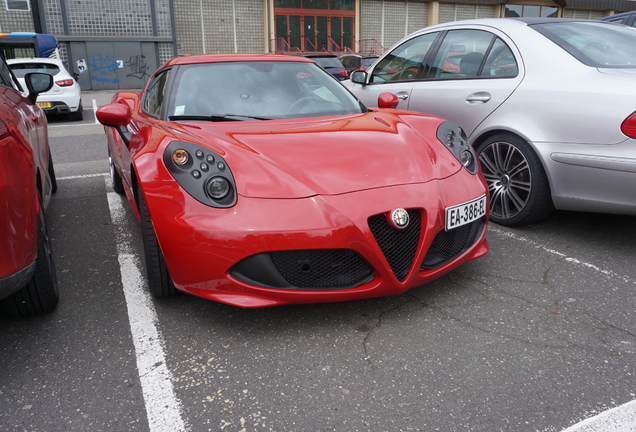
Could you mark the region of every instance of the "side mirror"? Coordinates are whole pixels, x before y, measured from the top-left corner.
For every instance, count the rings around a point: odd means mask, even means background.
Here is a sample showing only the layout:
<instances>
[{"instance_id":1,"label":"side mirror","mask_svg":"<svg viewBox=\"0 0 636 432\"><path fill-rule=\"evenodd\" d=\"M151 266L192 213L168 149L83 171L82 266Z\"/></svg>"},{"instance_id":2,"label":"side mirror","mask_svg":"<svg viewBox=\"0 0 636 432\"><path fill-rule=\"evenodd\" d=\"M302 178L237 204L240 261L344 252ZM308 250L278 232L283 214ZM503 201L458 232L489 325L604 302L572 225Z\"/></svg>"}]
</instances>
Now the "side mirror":
<instances>
[{"instance_id":1,"label":"side mirror","mask_svg":"<svg viewBox=\"0 0 636 432\"><path fill-rule=\"evenodd\" d=\"M113 103L100 107L96 112L96 118L102 125L116 128L124 142L128 146L132 135L127 126L130 121L132 114L130 107L126 104L120 103Z\"/></svg>"},{"instance_id":2,"label":"side mirror","mask_svg":"<svg viewBox=\"0 0 636 432\"><path fill-rule=\"evenodd\" d=\"M53 78L51 75L44 73L30 73L25 75L25 83L27 87L28 93L27 99L33 103L35 103L38 95L47 91L51 89L53 85Z\"/></svg>"},{"instance_id":3,"label":"side mirror","mask_svg":"<svg viewBox=\"0 0 636 432\"><path fill-rule=\"evenodd\" d=\"M399 103L399 99L394 93L384 92L379 95L378 100L378 108L389 108L393 109L397 108Z\"/></svg>"},{"instance_id":4,"label":"side mirror","mask_svg":"<svg viewBox=\"0 0 636 432\"><path fill-rule=\"evenodd\" d=\"M366 85L367 77L367 73L366 71L356 70L351 73L350 78L351 81L357 84Z\"/></svg>"}]
</instances>

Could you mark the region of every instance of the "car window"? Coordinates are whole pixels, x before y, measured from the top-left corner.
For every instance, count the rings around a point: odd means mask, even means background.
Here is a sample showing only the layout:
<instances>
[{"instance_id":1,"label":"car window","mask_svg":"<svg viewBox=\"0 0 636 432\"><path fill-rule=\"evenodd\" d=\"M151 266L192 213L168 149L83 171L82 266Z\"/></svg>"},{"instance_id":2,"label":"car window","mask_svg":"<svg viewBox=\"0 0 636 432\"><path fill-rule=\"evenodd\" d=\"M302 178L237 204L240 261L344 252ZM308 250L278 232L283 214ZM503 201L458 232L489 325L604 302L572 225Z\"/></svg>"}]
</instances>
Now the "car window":
<instances>
[{"instance_id":1,"label":"car window","mask_svg":"<svg viewBox=\"0 0 636 432\"><path fill-rule=\"evenodd\" d=\"M55 75L60 72L60 68L56 64L32 62L34 63L15 63L10 65L10 66L17 78L24 78L27 73L31 73L35 72L46 73L54 76Z\"/></svg>"},{"instance_id":2,"label":"car window","mask_svg":"<svg viewBox=\"0 0 636 432\"><path fill-rule=\"evenodd\" d=\"M348 69L357 69L360 65L361 61L360 57L351 56L347 56L345 57L341 57L341 61L344 67Z\"/></svg>"},{"instance_id":3,"label":"car window","mask_svg":"<svg viewBox=\"0 0 636 432\"><path fill-rule=\"evenodd\" d=\"M632 28L624 26L619 26L596 21L584 22L574 21L576 22L566 22L538 24L530 26L564 49L584 64L594 67L621 68L636 68L636 31Z\"/></svg>"},{"instance_id":4,"label":"car window","mask_svg":"<svg viewBox=\"0 0 636 432\"><path fill-rule=\"evenodd\" d=\"M488 54L483 68L480 73L480 76L512 77L516 77L518 74L518 67L517 62L513 54L508 45L499 38L496 38Z\"/></svg>"},{"instance_id":5,"label":"car window","mask_svg":"<svg viewBox=\"0 0 636 432\"><path fill-rule=\"evenodd\" d=\"M378 83L389 81L396 81L411 80L416 78L422 66L422 62L439 34L438 32L421 35L407 41L396 48L382 59L380 63L374 68L371 78L371 82Z\"/></svg>"},{"instance_id":6,"label":"car window","mask_svg":"<svg viewBox=\"0 0 636 432\"><path fill-rule=\"evenodd\" d=\"M21 87L19 85L14 79L10 69L6 62L4 60L0 60L0 85L14 89L20 91Z\"/></svg>"},{"instance_id":7,"label":"car window","mask_svg":"<svg viewBox=\"0 0 636 432\"><path fill-rule=\"evenodd\" d=\"M490 75L490 72L484 73L485 60L493 42L496 36L489 32L478 30L454 30L448 32L445 36L436 55L429 72L427 78L435 78L448 79L474 77ZM491 62L496 59L490 59Z\"/></svg>"},{"instance_id":8,"label":"car window","mask_svg":"<svg viewBox=\"0 0 636 432\"><path fill-rule=\"evenodd\" d=\"M172 70L167 70L154 77L145 94L142 107L144 112L153 116L158 116L160 112L164 99L166 88L171 71Z\"/></svg>"},{"instance_id":9,"label":"car window","mask_svg":"<svg viewBox=\"0 0 636 432\"><path fill-rule=\"evenodd\" d=\"M267 61L241 62L236 61L201 64L181 67L174 84L174 101L168 115L173 119L179 116L239 116L266 119L337 115L361 113L363 109L358 101L340 84L316 64L308 62L271 62Z\"/></svg>"},{"instance_id":10,"label":"car window","mask_svg":"<svg viewBox=\"0 0 636 432\"><path fill-rule=\"evenodd\" d=\"M317 64L324 68L338 68L342 69L343 67L342 63L340 61L337 57L311 57Z\"/></svg>"}]
</instances>

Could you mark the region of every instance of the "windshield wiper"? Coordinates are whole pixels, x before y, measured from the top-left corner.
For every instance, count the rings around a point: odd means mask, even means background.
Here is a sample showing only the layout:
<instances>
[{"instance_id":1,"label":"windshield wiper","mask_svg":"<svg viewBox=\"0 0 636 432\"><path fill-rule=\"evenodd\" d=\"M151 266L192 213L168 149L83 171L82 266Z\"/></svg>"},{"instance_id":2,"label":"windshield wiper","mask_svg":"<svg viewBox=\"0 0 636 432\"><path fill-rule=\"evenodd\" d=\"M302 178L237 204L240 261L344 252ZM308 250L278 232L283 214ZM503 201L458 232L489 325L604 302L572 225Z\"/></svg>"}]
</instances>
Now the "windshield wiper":
<instances>
[{"instance_id":1,"label":"windshield wiper","mask_svg":"<svg viewBox=\"0 0 636 432\"><path fill-rule=\"evenodd\" d=\"M186 121L189 120L212 121L235 121L258 120L272 120L269 118L259 117L236 114L231 114L226 114L199 115L175 115L169 116L169 120L173 121L178 120L182 120Z\"/></svg>"}]
</instances>

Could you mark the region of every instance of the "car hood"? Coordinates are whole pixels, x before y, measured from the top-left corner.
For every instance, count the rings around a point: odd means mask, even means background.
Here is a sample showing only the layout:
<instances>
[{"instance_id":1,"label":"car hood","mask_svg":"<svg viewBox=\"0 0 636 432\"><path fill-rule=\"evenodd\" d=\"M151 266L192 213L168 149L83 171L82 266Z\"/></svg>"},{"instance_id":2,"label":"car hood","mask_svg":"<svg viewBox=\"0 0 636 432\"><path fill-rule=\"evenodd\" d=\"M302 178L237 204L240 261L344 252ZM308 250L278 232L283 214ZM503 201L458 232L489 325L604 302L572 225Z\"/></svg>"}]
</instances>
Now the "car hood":
<instances>
[{"instance_id":1,"label":"car hood","mask_svg":"<svg viewBox=\"0 0 636 432\"><path fill-rule=\"evenodd\" d=\"M297 198L318 195L335 195L376 188L407 184L424 183L449 176L461 169L460 164L436 138L437 128L443 120L435 117L405 113L401 116L383 112L373 112L354 116L279 121L241 122L221 123L192 123L183 126L191 137L193 132L200 138L200 143L223 155L236 180L238 195L262 198Z\"/></svg>"}]
</instances>

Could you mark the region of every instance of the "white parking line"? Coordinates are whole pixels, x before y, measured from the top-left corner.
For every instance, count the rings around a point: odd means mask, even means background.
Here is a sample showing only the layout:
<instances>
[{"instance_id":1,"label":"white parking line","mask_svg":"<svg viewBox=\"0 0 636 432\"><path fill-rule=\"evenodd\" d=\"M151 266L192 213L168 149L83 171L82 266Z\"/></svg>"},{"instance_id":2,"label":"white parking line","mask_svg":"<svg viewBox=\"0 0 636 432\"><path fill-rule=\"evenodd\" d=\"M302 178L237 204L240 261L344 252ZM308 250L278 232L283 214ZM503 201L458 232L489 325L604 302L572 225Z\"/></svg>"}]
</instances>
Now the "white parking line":
<instances>
[{"instance_id":1,"label":"white parking line","mask_svg":"<svg viewBox=\"0 0 636 432\"><path fill-rule=\"evenodd\" d=\"M632 401L625 404L602 413L594 417L589 418L562 431L563 432L636 432L636 401Z\"/></svg>"},{"instance_id":2,"label":"white parking line","mask_svg":"<svg viewBox=\"0 0 636 432\"><path fill-rule=\"evenodd\" d=\"M75 179L88 178L104 176L109 176L109 173L97 173L95 174L91 174L81 175L71 176L59 177L55 180L70 180Z\"/></svg>"},{"instance_id":3,"label":"white parking line","mask_svg":"<svg viewBox=\"0 0 636 432\"><path fill-rule=\"evenodd\" d=\"M489 232L493 232L499 235L509 237L532 246L537 249L540 249L551 254L559 257L573 264L591 269L609 278L614 278L626 283L636 284L636 281L632 280L630 277L618 274L610 270L603 269L593 264L585 262L573 257L568 256L564 253L548 248L516 233L497 228L491 224L489 227Z\"/></svg>"},{"instance_id":4,"label":"white parking line","mask_svg":"<svg viewBox=\"0 0 636 432\"><path fill-rule=\"evenodd\" d=\"M171 373L167 368L163 338L158 328L158 320L152 300L145 289L146 281L140 269L140 263L131 246L130 235L125 223L125 212L122 204L123 198L114 192L107 193L111 217L116 233L118 258L132 336L136 353L138 370L149 426L151 432L184 432L188 430L183 419L181 404L174 392ZM107 186L110 190L110 180L106 179Z\"/></svg>"},{"instance_id":5,"label":"white parking line","mask_svg":"<svg viewBox=\"0 0 636 432\"><path fill-rule=\"evenodd\" d=\"M97 104L95 99L92 99L93 114L94 113L96 113L97 109ZM98 122L96 115L95 117L95 124L99 124L99 120Z\"/></svg>"}]
</instances>

